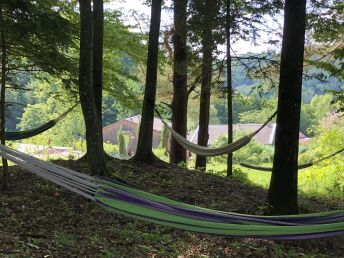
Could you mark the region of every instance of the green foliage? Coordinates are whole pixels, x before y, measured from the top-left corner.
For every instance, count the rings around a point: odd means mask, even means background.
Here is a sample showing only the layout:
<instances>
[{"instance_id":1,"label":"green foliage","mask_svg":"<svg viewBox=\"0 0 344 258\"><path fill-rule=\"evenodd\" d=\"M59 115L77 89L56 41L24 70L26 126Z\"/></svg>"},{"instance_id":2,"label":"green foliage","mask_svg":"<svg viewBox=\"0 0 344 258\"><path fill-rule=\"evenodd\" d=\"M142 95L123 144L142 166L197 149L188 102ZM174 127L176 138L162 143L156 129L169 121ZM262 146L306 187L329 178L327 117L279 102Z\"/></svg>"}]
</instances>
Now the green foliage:
<instances>
[{"instance_id":1,"label":"green foliage","mask_svg":"<svg viewBox=\"0 0 344 258\"><path fill-rule=\"evenodd\" d=\"M307 169L300 170L298 176L298 186L300 191L306 194L321 197L325 196L337 198L342 198L344 190L344 164L343 160L344 154L342 153L334 157ZM319 126L316 127L315 136L307 146L300 146L299 164L314 161L331 154L343 148L344 144L343 133L344 135L344 120L340 113L323 119L319 122ZM272 167L272 162L273 148L255 143L251 143L233 154L235 163L242 162L268 167ZM240 181L256 184L263 187L268 188L270 181L271 173L258 171L240 167L238 176ZM208 167L214 173L222 176L226 176L226 157L212 158ZM220 146L227 143L227 138L222 136L218 139L216 144ZM243 179L240 172L244 173ZM266 154L266 160L264 157Z\"/></svg>"},{"instance_id":2,"label":"green foliage","mask_svg":"<svg viewBox=\"0 0 344 258\"><path fill-rule=\"evenodd\" d=\"M198 98L197 100L193 98L189 100L188 115L188 120L189 128L195 129L198 126L199 122L199 111L198 113L199 107L199 102ZM219 119L217 115L217 111L218 112L215 106L214 105L210 105L210 111L209 109L210 114L209 121L210 124L219 124Z\"/></svg>"},{"instance_id":3,"label":"green foliage","mask_svg":"<svg viewBox=\"0 0 344 258\"><path fill-rule=\"evenodd\" d=\"M167 162L169 161L169 158L168 153L165 148L158 147L158 148L153 149L153 151L154 155L155 155L160 159Z\"/></svg>"},{"instance_id":4,"label":"green foliage","mask_svg":"<svg viewBox=\"0 0 344 258\"><path fill-rule=\"evenodd\" d=\"M277 107L277 99L275 98L272 98L268 99L261 99L259 102L259 107L255 108L252 110L240 113L239 116L240 123L263 123L276 111Z\"/></svg>"},{"instance_id":5,"label":"green foliage","mask_svg":"<svg viewBox=\"0 0 344 258\"><path fill-rule=\"evenodd\" d=\"M5 109L5 115L6 115L5 119L6 125L5 127L7 131L15 131L17 123L19 123L19 119L22 113L25 106L24 104L32 104L32 100L29 95L31 94L25 90L16 90L12 87L26 88L31 78L28 72L18 72L13 76L9 75L7 83L8 87L6 90L5 95L6 102Z\"/></svg>"},{"instance_id":6,"label":"green foliage","mask_svg":"<svg viewBox=\"0 0 344 258\"><path fill-rule=\"evenodd\" d=\"M142 40L146 39L146 35L132 32L130 26L124 25L121 19L121 13L117 11L107 11L104 15L104 65L103 77L105 94L109 95L115 98L117 103L124 107L123 111L134 110L138 111L141 105L141 99L137 96L142 96L143 91L143 87L140 76L142 66L145 62L146 56L146 46L142 44Z\"/></svg>"},{"instance_id":7,"label":"green foliage","mask_svg":"<svg viewBox=\"0 0 344 258\"><path fill-rule=\"evenodd\" d=\"M263 145L258 143L252 140L248 145L233 153L233 161L236 163L244 162L245 163L254 164L271 163L273 155L273 146ZM226 135L221 135L214 141L213 147L219 147L224 146L228 144L228 139ZM218 157L213 157L212 159L217 162L226 162L226 156L220 156ZM248 134L244 132L239 133L234 133L235 139L237 139Z\"/></svg>"},{"instance_id":8,"label":"green foliage","mask_svg":"<svg viewBox=\"0 0 344 258\"><path fill-rule=\"evenodd\" d=\"M105 142L103 143L104 149L104 150L107 154L111 156L115 156L119 154L119 147L116 145L114 145L110 143Z\"/></svg>"},{"instance_id":9,"label":"green foliage","mask_svg":"<svg viewBox=\"0 0 344 258\"><path fill-rule=\"evenodd\" d=\"M168 144L169 135L169 131L166 125L164 123L163 128L163 129L161 133L160 144L160 146L159 147L163 149L167 150Z\"/></svg>"},{"instance_id":10,"label":"green foliage","mask_svg":"<svg viewBox=\"0 0 344 258\"><path fill-rule=\"evenodd\" d=\"M342 153L330 159L320 163L316 166L308 170L310 172L302 174L300 185L306 191L315 194L324 194L337 197L342 197L344 189L344 175L342 172L344 169L343 157L344 157L343 153ZM320 122L318 127L316 130L316 136L312 140L308 151L302 154L300 158L301 162L312 161L329 155L343 148L344 148L344 141L343 137L344 131L344 118L339 114L335 114L324 119Z\"/></svg>"},{"instance_id":11,"label":"green foliage","mask_svg":"<svg viewBox=\"0 0 344 258\"><path fill-rule=\"evenodd\" d=\"M76 14L74 11L74 4L67 1L49 0L48 2L43 0L33 1L6 0L2 2L2 16L0 24L5 37L5 47L8 51L8 67L12 73L8 76L15 76L16 71L31 71L40 70L45 71L51 74L58 75L63 79L75 78L77 74L77 62L68 53L70 48L75 47L74 43L75 35L77 35L77 28L75 20Z\"/></svg>"},{"instance_id":12,"label":"green foliage","mask_svg":"<svg viewBox=\"0 0 344 258\"><path fill-rule=\"evenodd\" d=\"M16 126L20 130L26 130L34 128L50 120L55 118L76 102L76 100L71 98L67 92L63 90L62 84L61 80L48 77L49 80L41 79L40 78L32 81L27 87L34 89L36 91L31 96L31 101L36 104L27 105L24 109L24 111L20 119L20 123ZM75 109L55 126L49 130L37 136L24 140L25 143L29 143L60 146L73 146L74 142L84 138L84 134L85 130L82 113L80 107Z\"/></svg>"},{"instance_id":13,"label":"green foliage","mask_svg":"<svg viewBox=\"0 0 344 258\"><path fill-rule=\"evenodd\" d=\"M308 58L307 62L312 65L329 73L329 75L344 80L344 66L343 62L344 54L344 50L342 46L342 40L344 36L343 19L343 14L344 6L342 1L311 1L311 10L312 10L308 16L308 27L312 32L312 39L316 42L316 46L321 46L315 49L311 49L315 52L319 52L319 58Z\"/></svg>"},{"instance_id":14,"label":"green foliage","mask_svg":"<svg viewBox=\"0 0 344 258\"><path fill-rule=\"evenodd\" d=\"M34 87L27 86L32 78L36 82L35 76L41 79L41 83L51 83L54 92L58 86L60 93L64 87L70 93L76 94L75 87L78 70L77 67L78 41L75 35L79 35L79 15L74 6L75 2L50 0L48 1L36 1L20 5L21 1L5 1L4 8L9 10L17 10L13 17L5 17L6 33L6 39L11 42L16 42L9 52L9 59L12 65L20 70L12 69L8 76L8 85L10 89L7 93L8 101L12 104L8 106L7 116L8 120L7 125L8 130L14 131L18 122L17 117L21 116L26 105L46 101L43 95ZM104 48L104 100L103 105L104 109L103 118L104 125L108 125L120 118L137 113L141 105L140 97L143 91L140 72L145 59L146 46L142 42L147 36L132 32L130 26L125 26L121 19L121 13L114 11L105 11ZM27 17L19 12L25 13L28 8L33 18ZM22 89L28 87L33 90L29 92L21 90L17 92L18 88ZM67 102L64 98L65 97L56 93L55 97ZM45 70L50 75L38 73ZM18 19L21 23L16 23L13 19ZM57 77L60 82L56 85ZM42 97L37 99L36 94ZM11 55L12 51L16 55Z\"/></svg>"},{"instance_id":15,"label":"green foliage","mask_svg":"<svg viewBox=\"0 0 344 258\"><path fill-rule=\"evenodd\" d=\"M262 100L261 98L257 98L253 96L244 96L240 94L235 94L233 98L233 123L239 123L240 118L243 117L242 113L247 112L252 112L253 110L260 109L261 105L260 101ZM227 124L228 122L227 100L224 98L220 96L211 101L216 109L217 113L217 115L220 124Z\"/></svg>"},{"instance_id":16,"label":"green foliage","mask_svg":"<svg viewBox=\"0 0 344 258\"><path fill-rule=\"evenodd\" d=\"M77 60L73 57L73 53L77 47L75 43L76 36L78 33L75 6L75 2L67 1L51 0L45 1L41 0L35 1L5 0L1 2L0 26L2 34L1 45L6 51L0 55L6 54L6 61L4 65L0 64L2 70L6 72L6 111L6 128L11 131L16 129L16 125L19 121L18 118L23 112L25 105L32 102L26 91L26 87L32 77L43 71L49 74L57 77L62 81L65 88L71 89L71 85L74 83L78 73Z\"/></svg>"},{"instance_id":17,"label":"green foliage","mask_svg":"<svg viewBox=\"0 0 344 258\"><path fill-rule=\"evenodd\" d=\"M307 135L312 136L314 136L320 121L330 113L334 108L332 102L333 96L330 94L324 94L326 95L318 96L314 96L309 104L306 104L302 105L300 131L307 133Z\"/></svg>"},{"instance_id":18,"label":"green foliage","mask_svg":"<svg viewBox=\"0 0 344 258\"><path fill-rule=\"evenodd\" d=\"M243 172L243 170L236 166L235 167L234 165L233 170L232 178L240 182L245 184L249 184L251 183L249 179L248 178L248 177L247 173Z\"/></svg>"},{"instance_id":19,"label":"green foliage","mask_svg":"<svg viewBox=\"0 0 344 258\"><path fill-rule=\"evenodd\" d=\"M300 131L307 135L311 137L315 135L315 132L319 122L322 119L332 111L333 111L335 107L332 103L333 95L328 93L323 95L315 95L311 100L309 104L304 103L301 107ZM277 108L277 98L272 98L266 99L262 98L264 99L259 100L258 105L252 105L250 109L239 114L240 123L264 123L268 117L270 117Z\"/></svg>"},{"instance_id":20,"label":"green foliage","mask_svg":"<svg viewBox=\"0 0 344 258\"><path fill-rule=\"evenodd\" d=\"M338 110L342 112L344 112L344 89L342 86L341 90L335 91L333 91L334 97L334 98L333 102L337 104L338 106Z\"/></svg>"}]
</instances>

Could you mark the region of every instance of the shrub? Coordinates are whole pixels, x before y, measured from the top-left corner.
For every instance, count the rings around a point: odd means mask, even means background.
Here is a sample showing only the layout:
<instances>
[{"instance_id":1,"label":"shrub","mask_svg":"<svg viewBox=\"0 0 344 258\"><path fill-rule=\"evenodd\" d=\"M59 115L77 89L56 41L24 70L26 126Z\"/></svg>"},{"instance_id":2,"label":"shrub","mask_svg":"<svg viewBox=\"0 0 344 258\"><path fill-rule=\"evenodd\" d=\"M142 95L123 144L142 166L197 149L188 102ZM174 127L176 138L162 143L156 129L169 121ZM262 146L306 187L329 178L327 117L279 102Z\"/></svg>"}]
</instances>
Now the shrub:
<instances>
[{"instance_id":1,"label":"shrub","mask_svg":"<svg viewBox=\"0 0 344 258\"><path fill-rule=\"evenodd\" d=\"M104 151L108 154L112 156L114 156L118 155L119 151L118 146L116 145L114 145L108 142L107 142L103 144L104 148Z\"/></svg>"},{"instance_id":2,"label":"shrub","mask_svg":"<svg viewBox=\"0 0 344 258\"><path fill-rule=\"evenodd\" d=\"M124 135L122 131L120 131L118 137L119 152L120 156L124 156L123 157L127 156L127 152L126 147L125 139Z\"/></svg>"},{"instance_id":3,"label":"shrub","mask_svg":"<svg viewBox=\"0 0 344 258\"><path fill-rule=\"evenodd\" d=\"M249 163L255 165L263 163L271 163L273 158L273 147L271 146L260 144L252 140L249 144L244 147L233 153L233 161L236 163L244 162L245 163ZM215 147L219 147L228 144L227 140L227 136L222 135L217 138L212 146ZM213 157L212 159L217 162L226 162L226 156L220 156L218 157ZM237 138L239 137L234 137Z\"/></svg>"},{"instance_id":4,"label":"shrub","mask_svg":"<svg viewBox=\"0 0 344 258\"><path fill-rule=\"evenodd\" d=\"M164 123L163 128L163 129L161 133L160 144L160 146L159 147L164 149L167 150L168 141L169 135L169 131L166 125Z\"/></svg>"}]
</instances>

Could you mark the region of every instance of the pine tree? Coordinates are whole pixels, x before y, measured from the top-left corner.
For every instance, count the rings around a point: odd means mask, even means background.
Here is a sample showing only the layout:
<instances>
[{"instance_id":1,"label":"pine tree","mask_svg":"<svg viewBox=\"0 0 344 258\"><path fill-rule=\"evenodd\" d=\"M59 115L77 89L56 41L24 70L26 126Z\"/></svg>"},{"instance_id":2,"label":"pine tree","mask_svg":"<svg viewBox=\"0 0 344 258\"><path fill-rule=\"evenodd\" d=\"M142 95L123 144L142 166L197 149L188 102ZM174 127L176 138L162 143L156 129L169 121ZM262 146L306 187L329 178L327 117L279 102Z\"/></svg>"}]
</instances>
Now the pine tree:
<instances>
[{"instance_id":1,"label":"pine tree","mask_svg":"<svg viewBox=\"0 0 344 258\"><path fill-rule=\"evenodd\" d=\"M93 42L92 51L93 55L92 60L92 79L95 103L97 111L101 123L102 125L102 100L103 80L102 76L103 70L103 49L104 19L103 0L93 0L93 17L92 15L93 21L92 27L93 33Z\"/></svg>"},{"instance_id":2,"label":"pine tree","mask_svg":"<svg viewBox=\"0 0 344 258\"><path fill-rule=\"evenodd\" d=\"M157 77L158 69L159 40L159 36L161 15L161 10L162 0L152 0L150 29L148 44L147 70L146 77L146 83L143 106L142 115L139 132L139 136L137 150L135 155L132 159L139 161L149 163L154 163L155 157L152 151L153 130L154 114L154 108L156 96Z\"/></svg>"},{"instance_id":3,"label":"pine tree","mask_svg":"<svg viewBox=\"0 0 344 258\"><path fill-rule=\"evenodd\" d=\"M187 78L187 44L186 46L187 38L187 0L176 0L174 3L174 28L173 43L174 47L173 70L173 90L172 113L172 128L182 136L186 137L187 131L187 105L188 101ZM186 162L186 151L172 136L171 140L170 153L170 162L174 164L178 164L181 162Z\"/></svg>"},{"instance_id":4,"label":"pine tree","mask_svg":"<svg viewBox=\"0 0 344 258\"><path fill-rule=\"evenodd\" d=\"M202 47L202 69L201 90L200 101L199 122L198 145L207 146L209 136L208 132L209 118L210 101L213 67L212 69L213 59L213 51L214 43L213 32L214 20L216 15L217 9L217 1L211 0L202 1L201 11L203 16L202 33L202 39L201 43ZM198 155L197 154L195 167L204 170L206 169L206 157Z\"/></svg>"},{"instance_id":5,"label":"pine tree","mask_svg":"<svg viewBox=\"0 0 344 258\"><path fill-rule=\"evenodd\" d=\"M76 20L74 15L73 4L68 1L49 0L49 4L45 1L41 0L33 1L24 1L2 0L0 4L0 19L1 37L0 41L1 47L1 98L0 109L1 130L0 134L2 144L5 144L4 134L6 126L5 116L10 112L5 110L6 105L5 94L6 89L15 90L22 90L22 86L12 82L21 73L35 74L42 71L57 76L64 77L63 81L68 85L74 81L77 75L77 66L75 60L68 55L68 50L74 47L74 37ZM4 168L3 189L8 188L8 173L6 173L6 162L4 162ZM11 79L11 84L7 83Z\"/></svg>"},{"instance_id":6,"label":"pine tree","mask_svg":"<svg viewBox=\"0 0 344 258\"><path fill-rule=\"evenodd\" d=\"M304 53L305 29L306 7L306 0L285 0L285 7L283 37L281 56L280 77L278 99L278 106L277 123L275 143L275 151L272 174L267 201L272 207L272 214L294 214L298 212L297 188L298 168L297 170L298 160L299 132L300 120L303 63Z\"/></svg>"},{"instance_id":7,"label":"pine tree","mask_svg":"<svg viewBox=\"0 0 344 258\"><path fill-rule=\"evenodd\" d=\"M103 147L102 130L101 122L97 110L94 97L94 90L92 86L92 31L92 19L91 0L79 0L80 8L80 54L79 77L79 91L80 101L85 122L86 131L87 159L89 168L92 174L99 175L106 175L105 159Z\"/></svg>"},{"instance_id":8,"label":"pine tree","mask_svg":"<svg viewBox=\"0 0 344 258\"><path fill-rule=\"evenodd\" d=\"M227 56L226 65L227 69L226 72L227 80L226 78L227 84L227 108L228 138L228 142L229 144L233 142L233 123L232 104L233 100L232 85L232 72L231 65L232 67L231 48L231 23L232 25L231 18L231 0L226 0L226 44L227 42L226 51L226 58ZM233 167L233 155L234 154L230 153L227 158L227 177L231 176L232 175Z\"/></svg>"}]
</instances>

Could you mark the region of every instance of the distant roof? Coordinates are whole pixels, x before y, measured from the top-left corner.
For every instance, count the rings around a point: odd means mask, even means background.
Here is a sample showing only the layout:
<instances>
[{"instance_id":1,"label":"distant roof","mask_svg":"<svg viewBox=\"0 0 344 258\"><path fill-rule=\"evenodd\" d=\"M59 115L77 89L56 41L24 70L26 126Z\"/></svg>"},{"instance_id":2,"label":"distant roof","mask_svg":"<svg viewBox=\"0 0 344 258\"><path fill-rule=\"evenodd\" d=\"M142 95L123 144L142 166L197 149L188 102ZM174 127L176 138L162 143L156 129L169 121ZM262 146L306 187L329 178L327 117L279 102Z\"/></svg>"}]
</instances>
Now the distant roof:
<instances>
[{"instance_id":1,"label":"distant roof","mask_svg":"<svg viewBox=\"0 0 344 258\"><path fill-rule=\"evenodd\" d=\"M276 128L276 123L270 123L264 127L253 139L259 143L263 144L267 144L271 145L274 144ZM217 125L209 125L209 137L208 144L211 145L215 142L214 141L222 135L228 135L228 128L226 124L219 124ZM233 127L234 131L242 131L250 133L259 129L263 124L234 124ZM116 122L105 127L110 127L124 121L128 121L138 126L141 120L141 115L137 115L120 120ZM153 129L158 132L162 131L163 126L163 122L158 118L154 118ZM198 133L199 127L197 127L195 131L188 135L188 139L193 142L197 144ZM299 132L299 139L300 143L306 143L311 139L306 136L303 133Z\"/></svg>"},{"instance_id":2,"label":"distant roof","mask_svg":"<svg viewBox=\"0 0 344 258\"><path fill-rule=\"evenodd\" d=\"M105 127L110 127L115 124L120 123L123 121L128 121L133 123L137 125L139 125L141 120L141 115L136 115L131 117L125 118L107 126ZM154 118L154 120L153 129L157 131L162 131L163 126L163 122L158 118ZM170 124L169 122L168 124Z\"/></svg>"},{"instance_id":3,"label":"distant roof","mask_svg":"<svg viewBox=\"0 0 344 258\"><path fill-rule=\"evenodd\" d=\"M276 127L276 123L270 123L261 130L253 139L262 144L270 144L270 145L274 143ZM208 144L211 145L215 142L214 141L222 135L228 135L228 128L226 124L222 124L220 125L209 125L209 137ZM259 129L263 124L234 124L233 127L234 131L244 131L250 133ZM198 130L198 126L190 139L192 141L197 144ZM299 136L300 142L305 142L310 139L300 132L299 131Z\"/></svg>"}]
</instances>

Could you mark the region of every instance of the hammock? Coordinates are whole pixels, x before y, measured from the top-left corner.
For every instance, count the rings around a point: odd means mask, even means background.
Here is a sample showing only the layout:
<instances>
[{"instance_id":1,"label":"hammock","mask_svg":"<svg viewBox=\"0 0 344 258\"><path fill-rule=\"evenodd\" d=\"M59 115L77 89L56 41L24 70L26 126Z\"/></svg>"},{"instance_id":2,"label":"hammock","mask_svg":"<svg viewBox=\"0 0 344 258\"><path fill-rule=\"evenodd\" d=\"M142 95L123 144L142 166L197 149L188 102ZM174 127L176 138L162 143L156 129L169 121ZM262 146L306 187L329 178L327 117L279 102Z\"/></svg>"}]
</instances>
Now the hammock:
<instances>
[{"instance_id":1,"label":"hammock","mask_svg":"<svg viewBox=\"0 0 344 258\"><path fill-rule=\"evenodd\" d=\"M176 141L183 147L187 150L198 155L211 157L214 156L218 156L231 153L235 151L240 149L249 143L255 135L259 133L275 116L277 114L277 110L259 129L248 135L243 137L236 141L225 146L216 148L211 148L203 146L198 145L186 139L181 135L175 131L163 120L158 112L157 113L160 118L167 128L171 133Z\"/></svg>"},{"instance_id":2,"label":"hammock","mask_svg":"<svg viewBox=\"0 0 344 258\"><path fill-rule=\"evenodd\" d=\"M75 104L65 112L61 114L61 115L54 119L49 121L46 123L34 129L16 132L5 132L5 140L19 140L29 138L40 134L46 131L54 126L61 120L79 104L79 102Z\"/></svg>"},{"instance_id":3,"label":"hammock","mask_svg":"<svg viewBox=\"0 0 344 258\"><path fill-rule=\"evenodd\" d=\"M145 192L110 179L93 177L41 160L2 145L0 145L0 156L9 160L21 166L25 169L45 179L81 195L86 198L95 202L111 211L145 221L185 230L234 237L244 237L268 239L312 239L344 234L344 211L336 211L298 215L276 216L257 216L212 210L182 203Z\"/></svg>"},{"instance_id":4,"label":"hammock","mask_svg":"<svg viewBox=\"0 0 344 258\"><path fill-rule=\"evenodd\" d=\"M320 163L325 160L331 158L344 151L344 148L332 154L324 157L315 161L303 164L298 165L298 170L302 170L303 169L308 168L319 163ZM268 172L272 172L272 167L265 167L255 166L244 163L240 163L241 166L251 169L255 170Z\"/></svg>"}]
</instances>

